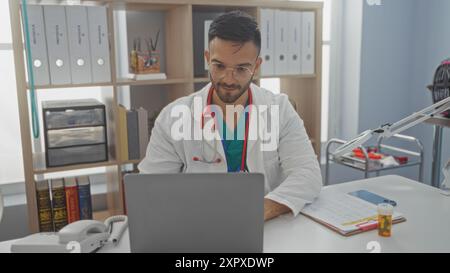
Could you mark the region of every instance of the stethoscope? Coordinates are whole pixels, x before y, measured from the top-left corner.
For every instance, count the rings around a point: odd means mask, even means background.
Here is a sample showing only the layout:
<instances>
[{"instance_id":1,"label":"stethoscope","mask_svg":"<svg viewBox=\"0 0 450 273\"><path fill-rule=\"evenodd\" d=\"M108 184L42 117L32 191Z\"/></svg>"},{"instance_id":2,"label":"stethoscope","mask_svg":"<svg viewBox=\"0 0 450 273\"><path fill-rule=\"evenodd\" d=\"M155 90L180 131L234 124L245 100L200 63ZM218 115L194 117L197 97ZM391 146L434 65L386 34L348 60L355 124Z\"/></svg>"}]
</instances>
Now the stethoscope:
<instances>
[{"instance_id":1,"label":"stethoscope","mask_svg":"<svg viewBox=\"0 0 450 273\"><path fill-rule=\"evenodd\" d=\"M202 156L200 157L195 156L191 159L194 161L210 164L217 164L221 163L221 159L218 152L217 147L217 141L214 140L214 155L210 158L206 157L205 149L204 145L205 145L204 140L202 140ZM250 111L245 112L245 131L243 148L241 158L241 164L239 170L241 172L246 172L246 158L247 148L249 129L249 125ZM209 108L212 102L212 95L214 90L214 86L211 86L208 93L206 107L207 105L207 113ZM252 104L252 93L250 87L248 89L248 104L251 108ZM201 127L203 131L204 125L205 115L206 114L202 113L201 122ZM215 118L214 113L210 113L211 117ZM215 125L214 128L215 130Z\"/></svg>"}]
</instances>

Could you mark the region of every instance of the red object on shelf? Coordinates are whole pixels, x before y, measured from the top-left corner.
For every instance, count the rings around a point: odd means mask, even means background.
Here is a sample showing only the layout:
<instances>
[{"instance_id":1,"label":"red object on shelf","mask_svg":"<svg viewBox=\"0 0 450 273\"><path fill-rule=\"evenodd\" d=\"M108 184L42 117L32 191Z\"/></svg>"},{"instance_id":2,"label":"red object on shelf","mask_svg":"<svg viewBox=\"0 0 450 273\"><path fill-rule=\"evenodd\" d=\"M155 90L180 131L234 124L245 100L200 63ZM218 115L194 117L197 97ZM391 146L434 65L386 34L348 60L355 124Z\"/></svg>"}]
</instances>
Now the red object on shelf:
<instances>
[{"instance_id":1,"label":"red object on shelf","mask_svg":"<svg viewBox=\"0 0 450 273\"><path fill-rule=\"evenodd\" d=\"M395 159L398 163L404 165L402 164L407 164L408 162L408 157L406 156L394 156Z\"/></svg>"},{"instance_id":2,"label":"red object on shelf","mask_svg":"<svg viewBox=\"0 0 450 273\"><path fill-rule=\"evenodd\" d=\"M373 152L368 152L368 155L369 159L378 160L382 159L384 155ZM353 150L353 156L360 158L365 158L364 154L362 150L358 148Z\"/></svg>"}]
</instances>

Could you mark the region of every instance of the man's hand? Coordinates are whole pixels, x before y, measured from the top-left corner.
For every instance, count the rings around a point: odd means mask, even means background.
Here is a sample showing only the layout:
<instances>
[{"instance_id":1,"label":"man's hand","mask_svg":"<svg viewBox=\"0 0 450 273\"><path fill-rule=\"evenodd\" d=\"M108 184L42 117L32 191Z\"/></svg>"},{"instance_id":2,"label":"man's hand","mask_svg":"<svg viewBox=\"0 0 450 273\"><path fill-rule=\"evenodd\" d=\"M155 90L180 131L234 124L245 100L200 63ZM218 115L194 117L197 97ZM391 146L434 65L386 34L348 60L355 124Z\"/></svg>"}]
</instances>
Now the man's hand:
<instances>
[{"instance_id":1,"label":"man's hand","mask_svg":"<svg viewBox=\"0 0 450 273\"><path fill-rule=\"evenodd\" d=\"M264 221L267 221L278 216L287 213L292 211L286 206L269 199L264 198Z\"/></svg>"}]
</instances>

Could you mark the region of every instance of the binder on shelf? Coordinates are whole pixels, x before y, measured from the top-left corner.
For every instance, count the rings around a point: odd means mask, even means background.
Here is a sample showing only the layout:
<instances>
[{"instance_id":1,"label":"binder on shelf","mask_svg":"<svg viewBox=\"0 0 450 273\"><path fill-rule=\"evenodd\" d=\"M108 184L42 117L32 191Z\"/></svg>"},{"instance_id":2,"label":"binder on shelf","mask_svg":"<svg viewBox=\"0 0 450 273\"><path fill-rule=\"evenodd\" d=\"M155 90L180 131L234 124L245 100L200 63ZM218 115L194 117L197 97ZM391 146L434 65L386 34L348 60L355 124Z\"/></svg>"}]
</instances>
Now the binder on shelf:
<instances>
[{"instance_id":1,"label":"binder on shelf","mask_svg":"<svg viewBox=\"0 0 450 273\"><path fill-rule=\"evenodd\" d=\"M47 5L43 6L46 35L50 73L50 81L52 85L65 84L71 84L71 78L68 43L66 19L66 15L64 6L56 6Z\"/></svg>"},{"instance_id":2,"label":"binder on shelf","mask_svg":"<svg viewBox=\"0 0 450 273\"><path fill-rule=\"evenodd\" d=\"M261 67L261 76L271 76L275 74L275 67L274 56L275 52L274 48L275 44L274 35L275 34L274 29L274 10L270 9L261 9L260 17L261 19L260 25L261 27L261 56L263 60Z\"/></svg>"},{"instance_id":3,"label":"binder on shelf","mask_svg":"<svg viewBox=\"0 0 450 273\"><path fill-rule=\"evenodd\" d=\"M28 28L30 32L30 48L31 54L34 79L35 85L46 85L50 84L49 67L45 29L43 10L42 6L38 5L28 5Z\"/></svg>"},{"instance_id":4,"label":"binder on shelf","mask_svg":"<svg viewBox=\"0 0 450 273\"><path fill-rule=\"evenodd\" d=\"M140 159L144 158L146 154L147 146L149 141L148 126L148 114L147 110L142 107L137 110L138 116L138 121L139 149L139 153Z\"/></svg>"},{"instance_id":5,"label":"binder on shelf","mask_svg":"<svg viewBox=\"0 0 450 273\"><path fill-rule=\"evenodd\" d=\"M91 62L89 38L87 12L86 7L80 6L65 6L66 10L68 33L70 62L72 81L72 83L76 84L91 83L92 81Z\"/></svg>"},{"instance_id":6,"label":"binder on shelf","mask_svg":"<svg viewBox=\"0 0 450 273\"><path fill-rule=\"evenodd\" d=\"M118 108L118 121L119 123L118 134L120 138L121 143L120 148L120 157L122 161L127 161L128 159L128 144L127 123L127 110L123 105L119 105Z\"/></svg>"},{"instance_id":7,"label":"binder on shelf","mask_svg":"<svg viewBox=\"0 0 450 273\"><path fill-rule=\"evenodd\" d=\"M75 177L67 177L65 178L64 179L64 184L66 196L67 217L67 221L69 224L76 221L80 220L79 205L78 189L77 182Z\"/></svg>"},{"instance_id":8,"label":"binder on shelf","mask_svg":"<svg viewBox=\"0 0 450 273\"><path fill-rule=\"evenodd\" d=\"M41 232L51 232L54 230L53 225L52 214L52 210L50 194L48 180L36 181L37 201L38 212L39 230Z\"/></svg>"},{"instance_id":9,"label":"binder on shelf","mask_svg":"<svg viewBox=\"0 0 450 273\"><path fill-rule=\"evenodd\" d=\"M288 74L295 75L299 75L301 72L301 66L300 62L301 52L301 13L296 11L289 11L288 14Z\"/></svg>"},{"instance_id":10,"label":"binder on shelf","mask_svg":"<svg viewBox=\"0 0 450 273\"><path fill-rule=\"evenodd\" d=\"M81 177L77 177L78 192L79 204L79 209L80 219L83 220L93 219L92 210L92 205L91 194L89 177L87 176L79 176Z\"/></svg>"},{"instance_id":11,"label":"binder on shelf","mask_svg":"<svg viewBox=\"0 0 450 273\"><path fill-rule=\"evenodd\" d=\"M315 74L315 12L303 12L301 18L302 16L302 37L301 41L302 45L301 54L301 74L306 75Z\"/></svg>"},{"instance_id":12,"label":"binder on shelf","mask_svg":"<svg viewBox=\"0 0 450 273\"><path fill-rule=\"evenodd\" d=\"M131 110L132 111L127 111L127 128L128 150L128 159L131 160L135 160L140 158L139 153L139 142L138 121L138 115L137 111Z\"/></svg>"},{"instance_id":13,"label":"binder on shelf","mask_svg":"<svg viewBox=\"0 0 450 273\"><path fill-rule=\"evenodd\" d=\"M213 21L214 20L205 20L204 23L204 50L208 50L209 46L209 32L210 26ZM206 58L202 58L204 59L204 68L207 72L209 69L208 64Z\"/></svg>"},{"instance_id":14,"label":"binder on shelf","mask_svg":"<svg viewBox=\"0 0 450 273\"><path fill-rule=\"evenodd\" d=\"M167 79L167 77L165 73L154 73L140 74L128 73L127 78L128 79L137 80L135 81L144 80L163 80Z\"/></svg>"},{"instance_id":15,"label":"binder on shelf","mask_svg":"<svg viewBox=\"0 0 450 273\"><path fill-rule=\"evenodd\" d=\"M110 54L109 39L107 23L107 16L106 7L96 6L91 6L87 8L89 28L89 36L91 52L92 74L92 78L94 83L105 82L111 82Z\"/></svg>"},{"instance_id":16,"label":"binder on shelf","mask_svg":"<svg viewBox=\"0 0 450 273\"><path fill-rule=\"evenodd\" d=\"M288 27L288 12L281 10L275 10L275 75L284 75L288 74L288 66L287 62L288 48L288 35L287 31Z\"/></svg>"}]
</instances>

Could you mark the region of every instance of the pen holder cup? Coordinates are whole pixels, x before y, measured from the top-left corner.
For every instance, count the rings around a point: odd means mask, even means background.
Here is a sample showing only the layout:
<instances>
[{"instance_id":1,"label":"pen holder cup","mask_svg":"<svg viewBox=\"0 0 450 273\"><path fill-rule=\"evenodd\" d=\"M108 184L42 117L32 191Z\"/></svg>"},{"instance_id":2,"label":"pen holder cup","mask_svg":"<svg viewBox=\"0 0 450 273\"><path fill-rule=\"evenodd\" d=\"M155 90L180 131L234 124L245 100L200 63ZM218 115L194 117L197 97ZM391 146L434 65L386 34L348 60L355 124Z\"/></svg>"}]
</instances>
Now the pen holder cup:
<instances>
[{"instance_id":1,"label":"pen holder cup","mask_svg":"<svg viewBox=\"0 0 450 273\"><path fill-rule=\"evenodd\" d=\"M131 69L133 73L138 74L159 73L160 71L160 55L158 51L149 51L139 52L133 51L135 52L132 52L130 57L131 61Z\"/></svg>"}]
</instances>

